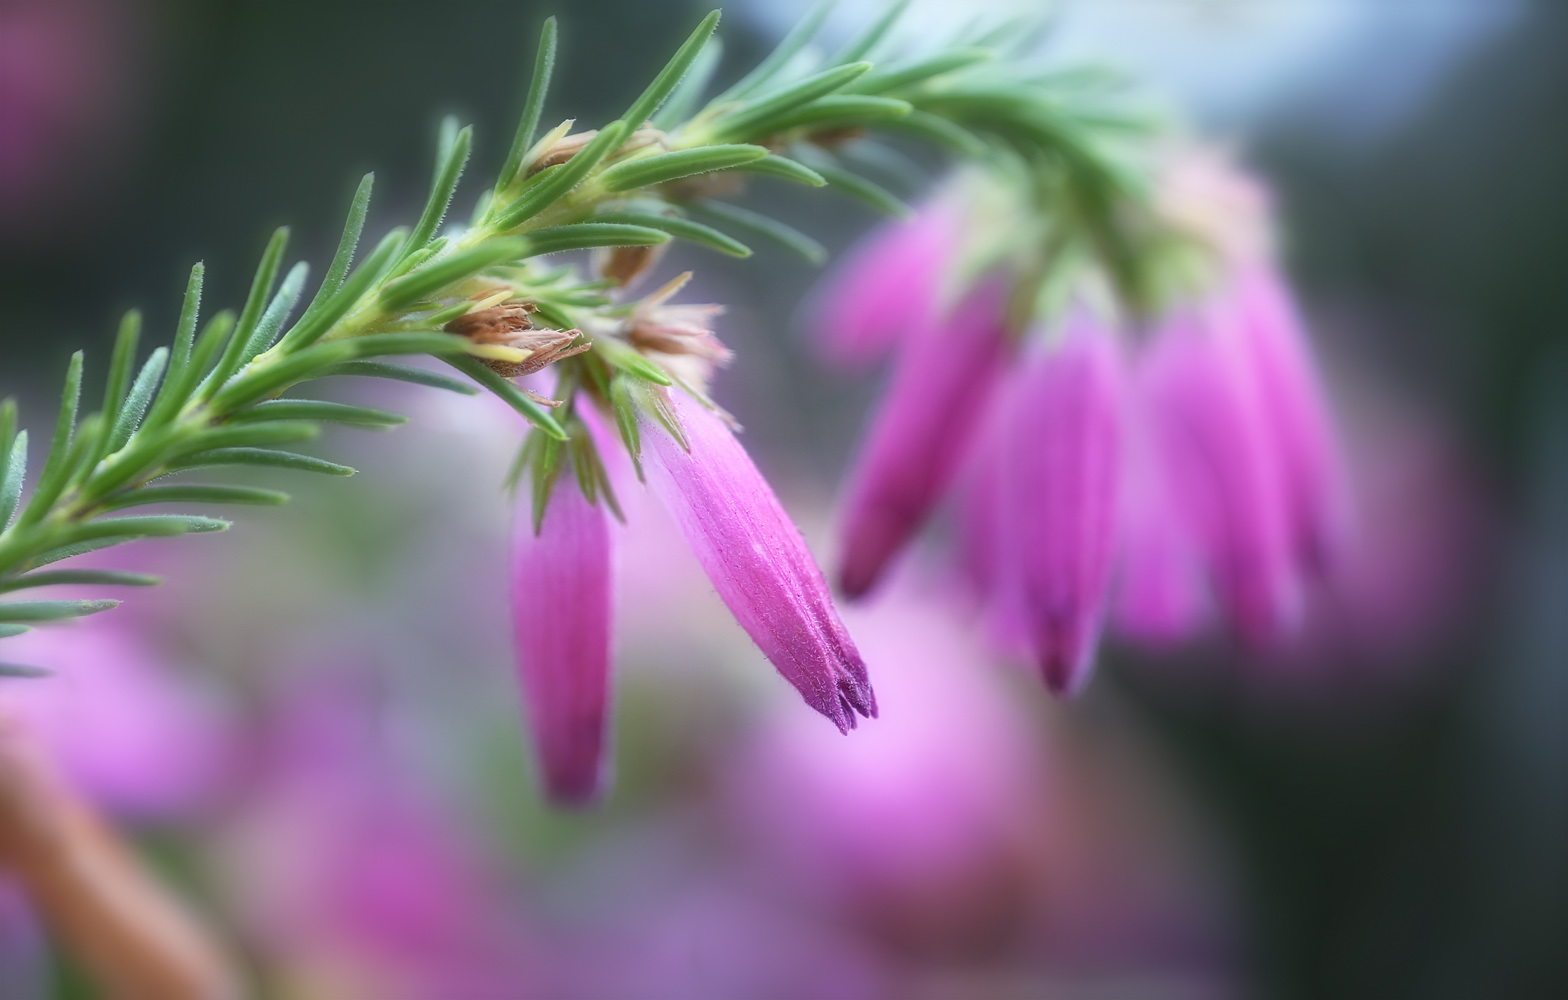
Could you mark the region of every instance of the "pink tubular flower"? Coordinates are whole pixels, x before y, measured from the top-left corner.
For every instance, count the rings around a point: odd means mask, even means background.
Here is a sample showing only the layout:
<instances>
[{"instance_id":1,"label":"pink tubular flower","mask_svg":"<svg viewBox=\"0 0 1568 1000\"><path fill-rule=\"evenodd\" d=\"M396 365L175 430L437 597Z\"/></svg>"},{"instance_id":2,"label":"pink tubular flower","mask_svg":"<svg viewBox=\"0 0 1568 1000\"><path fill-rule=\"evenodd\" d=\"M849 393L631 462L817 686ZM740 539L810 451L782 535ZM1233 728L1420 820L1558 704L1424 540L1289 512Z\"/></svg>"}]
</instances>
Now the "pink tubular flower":
<instances>
[{"instance_id":1,"label":"pink tubular flower","mask_svg":"<svg viewBox=\"0 0 1568 1000\"><path fill-rule=\"evenodd\" d=\"M1331 562L1345 532L1345 487L1336 448L1336 438L1299 314L1281 277L1263 262L1254 262L1239 269L1235 291L1238 332L1262 401L1262 417L1268 425L1283 481L1289 529L1296 556L1305 568L1321 571Z\"/></svg>"},{"instance_id":2,"label":"pink tubular flower","mask_svg":"<svg viewBox=\"0 0 1568 1000\"><path fill-rule=\"evenodd\" d=\"M1172 477L1167 456L1159 446L1160 428L1154 424L1145 401L1133 394L1129 401L1126 481L1123 494L1120 550L1112 613L1117 630L1136 640L1158 646L1168 646L1189 638L1205 624L1211 604L1204 586L1200 547L1187 511L1172 496Z\"/></svg>"},{"instance_id":3,"label":"pink tubular flower","mask_svg":"<svg viewBox=\"0 0 1568 1000\"><path fill-rule=\"evenodd\" d=\"M851 253L832 284L820 295L813 310L815 330L821 352L831 361L847 369L861 369L883 358L907 331L926 322L936 310L942 275L958 230L958 214L946 204L925 205L913 219L886 224L867 237Z\"/></svg>"},{"instance_id":4,"label":"pink tubular flower","mask_svg":"<svg viewBox=\"0 0 1568 1000\"><path fill-rule=\"evenodd\" d=\"M1109 332L1080 319L1069 327L1063 343L1024 362L1004 411L998 496L1001 533L1005 543L1002 586L1010 590L1048 687L1057 694L1073 694L1082 687L1092 667L1105 607L1117 519L1121 455L1121 373L1116 344Z\"/></svg>"},{"instance_id":5,"label":"pink tubular flower","mask_svg":"<svg viewBox=\"0 0 1568 1000\"><path fill-rule=\"evenodd\" d=\"M974 289L946 320L920 322L902 348L891 384L873 422L851 483L842 539L841 589L853 599L873 588L891 560L922 525L950 483L1006 363L1007 339L1002 307L1005 289L1000 281L989 281Z\"/></svg>"},{"instance_id":6,"label":"pink tubular flower","mask_svg":"<svg viewBox=\"0 0 1568 1000\"><path fill-rule=\"evenodd\" d=\"M876 705L863 662L834 607L825 582L798 531L759 472L719 416L677 390L666 396L685 433L689 451L653 419L644 417L643 432L648 483L674 517L702 567L732 614L784 677L799 690L806 702L846 732L856 724L855 714L875 718Z\"/></svg>"},{"instance_id":7,"label":"pink tubular flower","mask_svg":"<svg viewBox=\"0 0 1568 1000\"><path fill-rule=\"evenodd\" d=\"M514 629L520 676L547 793L556 801L579 802L591 800L600 789L610 666L611 572L610 528L605 510L589 501L568 469L556 485L536 534L527 500L521 502L515 516L511 579Z\"/></svg>"},{"instance_id":8,"label":"pink tubular flower","mask_svg":"<svg viewBox=\"0 0 1568 1000\"><path fill-rule=\"evenodd\" d=\"M1142 360L1142 385L1154 410L1173 497L1191 523L1217 596L1243 640L1264 646L1289 633L1299 619L1301 595L1277 450L1265 412L1262 387L1256 383L1232 331L1187 314L1167 323Z\"/></svg>"}]
</instances>

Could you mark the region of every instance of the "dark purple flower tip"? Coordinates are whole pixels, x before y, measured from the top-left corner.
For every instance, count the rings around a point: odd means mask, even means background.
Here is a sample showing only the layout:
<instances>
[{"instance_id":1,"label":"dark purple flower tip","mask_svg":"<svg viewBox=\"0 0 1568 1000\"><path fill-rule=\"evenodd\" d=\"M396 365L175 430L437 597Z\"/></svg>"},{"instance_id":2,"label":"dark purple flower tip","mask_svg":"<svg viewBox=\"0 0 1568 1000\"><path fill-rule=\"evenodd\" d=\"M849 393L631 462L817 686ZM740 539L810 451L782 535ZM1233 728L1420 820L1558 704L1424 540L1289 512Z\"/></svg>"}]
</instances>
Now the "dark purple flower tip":
<instances>
[{"instance_id":1,"label":"dark purple flower tip","mask_svg":"<svg viewBox=\"0 0 1568 1000\"><path fill-rule=\"evenodd\" d=\"M1056 696L1069 697L1079 694L1091 674L1100 634L1100 622L1097 615L1066 614L1050 617L1038 626L1034 642L1038 666L1048 690Z\"/></svg>"},{"instance_id":2,"label":"dark purple flower tip","mask_svg":"<svg viewBox=\"0 0 1568 1000\"><path fill-rule=\"evenodd\" d=\"M1080 318L1069 327L1061 344L1026 361L1009 393L999 454L1000 600L1016 610L1048 686L1056 694L1073 694L1082 688L1092 670L1107 598L1117 525L1122 457L1123 400L1121 362L1113 334Z\"/></svg>"},{"instance_id":3,"label":"dark purple flower tip","mask_svg":"<svg viewBox=\"0 0 1568 1000\"><path fill-rule=\"evenodd\" d=\"M727 607L769 660L812 706L845 733L856 725L856 716L875 717L877 709L863 660L838 615L825 582L802 537L731 431L716 414L680 391L667 392L667 400L683 427L689 452L655 419L644 416L645 468L648 483L675 518L691 548Z\"/></svg>"},{"instance_id":4,"label":"dark purple flower tip","mask_svg":"<svg viewBox=\"0 0 1568 1000\"><path fill-rule=\"evenodd\" d=\"M521 500L515 515L512 555L512 609L518 668L543 783L551 801L583 805L598 798L603 783L610 660L612 583L610 527L606 511L588 501L569 472L556 483L537 534L533 531L528 499Z\"/></svg>"}]
</instances>

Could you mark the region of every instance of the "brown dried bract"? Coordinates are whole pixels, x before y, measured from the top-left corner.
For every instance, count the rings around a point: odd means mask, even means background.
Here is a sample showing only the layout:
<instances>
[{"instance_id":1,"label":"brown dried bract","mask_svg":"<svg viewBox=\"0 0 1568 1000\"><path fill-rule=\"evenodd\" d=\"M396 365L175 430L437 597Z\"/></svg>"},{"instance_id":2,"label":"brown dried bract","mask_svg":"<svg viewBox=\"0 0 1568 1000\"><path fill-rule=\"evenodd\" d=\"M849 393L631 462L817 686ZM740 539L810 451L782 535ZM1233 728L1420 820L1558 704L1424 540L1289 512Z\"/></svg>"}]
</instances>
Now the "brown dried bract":
<instances>
[{"instance_id":1,"label":"brown dried bract","mask_svg":"<svg viewBox=\"0 0 1568 1000\"><path fill-rule=\"evenodd\" d=\"M732 354L718 339L711 328L713 319L724 312L723 306L712 304L668 304L668 300L690 280L691 272L685 272L639 302L626 324L626 336L629 343L641 350L676 356L689 355L714 364L724 364Z\"/></svg>"},{"instance_id":2,"label":"brown dried bract","mask_svg":"<svg viewBox=\"0 0 1568 1000\"><path fill-rule=\"evenodd\" d=\"M581 331L574 329L565 331L533 327L530 316L536 309L531 303L519 302L505 304L471 312L448 323L444 330L464 337L477 344L489 344L530 351L529 357L519 362L484 358L478 359L502 376L510 378L534 373L560 360L588 350L591 345L585 341L580 342Z\"/></svg>"},{"instance_id":3,"label":"brown dried bract","mask_svg":"<svg viewBox=\"0 0 1568 1000\"><path fill-rule=\"evenodd\" d=\"M538 158L527 166L526 176L531 176L549 167L567 162L597 136L599 130L589 130L565 136L553 144ZM652 145L663 144L666 134L657 129L645 127L635 130L613 155L619 156Z\"/></svg>"},{"instance_id":4,"label":"brown dried bract","mask_svg":"<svg viewBox=\"0 0 1568 1000\"><path fill-rule=\"evenodd\" d=\"M548 167L564 163L570 159L590 142L597 134L597 130L588 130L584 132L567 135L553 144L538 158L528 165L526 175L531 176Z\"/></svg>"},{"instance_id":5,"label":"brown dried bract","mask_svg":"<svg viewBox=\"0 0 1568 1000\"><path fill-rule=\"evenodd\" d=\"M663 256L668 244L642 246L624 246L602 249L594 254L595 267L602 277L613 280L622 287L630 287Z\"/></svg>"}]
</instances>

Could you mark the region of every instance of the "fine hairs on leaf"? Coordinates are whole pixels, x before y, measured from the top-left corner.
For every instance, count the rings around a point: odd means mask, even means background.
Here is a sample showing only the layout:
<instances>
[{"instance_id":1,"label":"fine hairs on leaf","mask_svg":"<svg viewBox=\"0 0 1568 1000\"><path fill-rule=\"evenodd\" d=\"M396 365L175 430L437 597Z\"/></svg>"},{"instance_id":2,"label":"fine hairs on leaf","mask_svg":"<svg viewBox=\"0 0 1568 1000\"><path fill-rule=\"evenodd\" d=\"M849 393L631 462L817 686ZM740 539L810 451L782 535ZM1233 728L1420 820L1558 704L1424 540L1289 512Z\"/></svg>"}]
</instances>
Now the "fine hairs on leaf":
<instances>
[{"instance_id":1,"label":"fine hairs on leaf","mask_svg":"<svg viewBox=\"0 0 1568 1000\"><path fill-rule=\"evenodd\" d=\"M415 218L359 253L375 178L367 172L354 190L335 250L307 302L308 261L284 268L290 228L278 227L264 245L243 303L203 317L204 299L227 265L209 260L192 265L172 333L144 355L142 313L125 313L106 364L101 408L81 414L85 356L72 355L46 450L27 496L29 437L12 402L0 403L0 594L60 584L146 586L155 579L98 569L37 568L132 540L225 530L229 522L179 511L149 515L118 513L150 505L277 505L289 498L277 490L218 481L235 466L346 477L353 468L292 449L319 436L323 422L382 430L405 422L396 412L294 395L300 385L337 376L385 379L466 394L487 391L510 405L530 431L523 451L541 514L567 460L587 500L617 506L581 406L613 414L620 440L641 476L641 421L650 417L687 445L668 392L685 391L703 402L705 388L659 351L687 334L681 321L659 328L661 309L716 309L663 304L682 280L640 300L628 297L630 284L673 239L742 259L756 236L821 264L826 248L791 225L736 203L759 177L789 181L800 191L835 190L886 213L906 214L902 199L859 170L918 191L918 171L883 170L855 144L886 133L920 140L953 155L1050 175L1039 187L1039 215L1054 219L1064 246L1100 267L1135 316L1150 294L1147 186L1120 151L1152 134L1142 118L1110 100L1104 87L1073 84L1073 69L1047 75L1014 63L998 38L948 39L905 54L892 41L905 0L898 0L826 62L811 47L830 5L817 4L759 65L704 104L723 52L715 10L700 21L618 118L593 129L572 119L542 130L559 43L556 19L543 21L519 120L493 185L479 196L470 224L445 226L474 144L473 130L448 117L440 124L427 197ZM0 602L0 639L40 623L97 613L114 601ZM550 366L557 377L553 400L517 385L511 378ZM464 378L381 360L400 354L440 359ZM553 256L592 250L597 274ZM214 482L183 481L196 468Z\"/></svg>"},{"instance_id":2,"label":"fine hairs on leaf","mask_svg":"<svg viewBox=\"0 0 1568 1000\"><path fill-rule=\"evenodd\" d=\"M555 63L557 42L557 19L552 16L543 22L539 44L523 112L506 159L497 179L496 191L504 191L510 186L522 164L522 156L531 144L541 118L543 109Z\"/></svg>"},{"instance_id":3,"label":"fine hairs on leaf","mask_svg":"<svg viewBox=\"0 0 1568 1000\"><path fill-rule=\"evenodd\" d=\"M374 182L374 173L370 172L363 177L352 199L349 212L338 247L329 265L318 291L300 318L298 325L302 325L314 316L340 288L346 276L364 226Z\"/></svg>"},{"instance_id":4,"label":"fine hairs on leaf","mask_svg":"<svg viewBox=\"0 0 1568 1000\"><path fill-rule=\"evenodd\" d=\"M633 128L637 128L654 113L679 85L688 71L697 60L720 21L721 11L715 10L708 14L681 46L667 64L622 117Z\"/></svg>"}]
</instances>

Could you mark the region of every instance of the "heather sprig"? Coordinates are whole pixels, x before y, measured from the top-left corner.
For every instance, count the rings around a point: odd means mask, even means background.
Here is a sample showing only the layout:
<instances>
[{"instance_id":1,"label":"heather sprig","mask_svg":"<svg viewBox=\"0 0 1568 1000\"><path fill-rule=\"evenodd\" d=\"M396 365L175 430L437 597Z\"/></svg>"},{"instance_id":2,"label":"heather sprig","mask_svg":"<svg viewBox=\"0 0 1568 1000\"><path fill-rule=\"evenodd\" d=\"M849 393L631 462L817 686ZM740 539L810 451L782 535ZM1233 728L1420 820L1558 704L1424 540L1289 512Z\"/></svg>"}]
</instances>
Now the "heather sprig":
<instances>
[{"instance_id":1,"label":"heather sprig","mask_svg":"<svg viewBox=\"0 0 1568 1000\"><path fill-rule=\"evenodd\" d=\"M503 164L466 225L447 218L474 143L471 130L448 118L439 132L430 194L413 225L397 227L359 254L374 176L367 174L352 199L339 247L308 300L308 264L285 266L289 229L271 235L241 308L201 315L205 264L193 266L172 339L138 362L142 323L137 311L126 314L105 371L102 403L83 414L84 355L73 355L42 465L25 489L30 442L11 400L0 409L0 593L58 584L144 585L154 578L94 569L45 570L63 559L137 539L224 530L230 522L199 514L130 512L147 505L275 505L288 501L284 492L223 483L205 470L248 465L342 476L353 469L291 449L316 437L323 422L382 429L404 421L395 413L289 395L303 384L334 376L386 378L471 394L485 388L505 400L534 428L519 466L531 470L536 526L558 481L574 478L592 501L614 501L595 439L581 430L578 405L595 406L612 416L635 463L648 428L661 428L689 447L667 386L704 402L706 368L724 353L702 325L703 307L666 304L671 286L638 302L624 291L674 238L742 258L752 253L741 237L769 239L817 260L821 246L789 225L732 203L754 177L838 190L883 211L903 212L901 200L859 168L889 150L868 137L927 140L961 157L1010 162L1030 181L1053 246L1078 245L1100 262L1132 309L1146 297L1144 186L1124 153L1146 135L1145 125L1116 111L1108 92L1071 73L1039 76L984 37L961 39L923 51L903 51L891 40L900 4L834 55L820 58L810 46L826 8L813 13L750 73L704 102L719 64L718 11L709 14L621 116L593 131L574 132L573 119L541 132L557 43L554 18L544 23L520 121ZM109 600L0 602L0 637L110 608ZM452 365L467 381L382 360L397 355L428 355ZM510 380L549 365L558 372L554 398L546 398ZM544 257L593 249L596 272L588 275Z\"/></svg>"}]
</instances>

